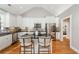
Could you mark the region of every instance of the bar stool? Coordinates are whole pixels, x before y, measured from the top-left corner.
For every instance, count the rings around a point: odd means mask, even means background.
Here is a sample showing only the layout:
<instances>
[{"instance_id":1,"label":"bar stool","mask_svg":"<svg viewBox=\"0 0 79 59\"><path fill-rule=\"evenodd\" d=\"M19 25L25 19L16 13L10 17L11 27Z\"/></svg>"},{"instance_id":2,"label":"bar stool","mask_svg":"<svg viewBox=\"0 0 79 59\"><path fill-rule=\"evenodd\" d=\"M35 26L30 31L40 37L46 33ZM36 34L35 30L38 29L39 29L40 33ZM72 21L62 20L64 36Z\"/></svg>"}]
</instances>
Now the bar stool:
<instances>
[{"instance_id":1,"label":"bar stool","mask_svg":"<svg viewBox=\"0 0 79 59\"><path fill-rule=\"evenodd\" d=\"M35 48L34 50L34 43L31 37L23 37L19 39L20 43L20 53L26 54L30 53L28 54L34 54L35 50L34 52Z\"/></svg>"},{"instance_id":2,"label":"bar stool","mask_svg":"<svg viewBox=\"0 0 79 59\"><path fill-rule=\"evenodd\" d=\"M42 53L41 54L43 53L48 54L50 53L50 47L51 37L49 36L41 36L40 38L39 36L38 43L38 54Z\"/></svg>"}]
</instances>

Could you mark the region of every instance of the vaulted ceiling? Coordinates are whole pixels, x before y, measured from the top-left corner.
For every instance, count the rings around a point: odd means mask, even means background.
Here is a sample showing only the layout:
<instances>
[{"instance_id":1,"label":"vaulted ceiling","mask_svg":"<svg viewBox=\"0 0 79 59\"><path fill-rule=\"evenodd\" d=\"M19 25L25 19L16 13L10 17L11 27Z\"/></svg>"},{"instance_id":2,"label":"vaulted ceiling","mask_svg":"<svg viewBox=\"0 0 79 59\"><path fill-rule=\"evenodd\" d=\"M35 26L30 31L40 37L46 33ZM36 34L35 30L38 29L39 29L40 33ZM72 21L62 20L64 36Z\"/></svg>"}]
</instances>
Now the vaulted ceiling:
<instances>
[{"instance_id":1,"label":"vaulted ceiling","mask_svg":"<svg viewBox=\"0 0 79 59\"><path fill-rule=\"evenodd\" d=\"M55 15L56 16L60 14L72 6L74 5L72 4L10 4L12 5L4 4L0 4L0 9L5 10L3 11L7 11L14 14L19 15L24 15L26 13L30 13L30 15L32 11L33 11L34 9L34 13L36 9L36 12L40 12L40 13L45 12L45 15ZM38 10L39 11L37 11L37 10ZM32 10L32 9L33 9L33 10Z\"/></svg>"}]
</instances>

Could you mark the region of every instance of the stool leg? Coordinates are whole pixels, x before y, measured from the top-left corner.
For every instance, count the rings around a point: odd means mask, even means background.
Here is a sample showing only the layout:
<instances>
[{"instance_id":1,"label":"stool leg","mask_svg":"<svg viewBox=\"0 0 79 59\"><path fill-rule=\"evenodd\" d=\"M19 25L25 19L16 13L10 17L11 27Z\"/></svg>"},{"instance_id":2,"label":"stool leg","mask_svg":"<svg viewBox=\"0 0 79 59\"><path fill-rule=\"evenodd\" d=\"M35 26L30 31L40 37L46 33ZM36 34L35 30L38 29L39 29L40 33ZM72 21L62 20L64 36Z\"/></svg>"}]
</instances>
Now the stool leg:
<instances>
[{"instance_id":1,"label":"stool leg","mask_svg":"<svg viewBox=\"0 0 79 59\"><path fill-rule=\"evenodd\" d=\"M23 45L24 49L24 55L25 53L25 39L23 39L23 43L24 47Z\"/></svg>"},{"instance_id":2,"label":"stool leg","mask_svg":"<svg viewBox=\"0 0 79 59\"><path fill-rule=\"evenodd\" d=\"M34 50L35 47L33 42L33 52L35 55L35 48Z\"/></svg>"},{"instance_id":3,"label":"stool leg","mask_svg":"<svg viewBox=\"0 0 79 59\"><path fill-rule=\"evenodd\" d=\"M20 47L19 54L21 54L21 45Z\"/></svg>"},{"instance_id":4,"label":"stool leg","mask_svg":"<svg viewBox=\"0 0 79 59\"><path fill-rule=\"evenodd\" d=\"M48 46L48 54L50 54L50 46Z\"/></svg>"},{"instance_id":5,"label":"stool leg","mask_svg":"<svg viewBox=\"0 0 79 59\"><path fill-rule=\"evenodd\" d=\"M31 46L31 55L32 53L32 44Z\"/></svg>"},{"instance_id":6,"label":"stool leg","mask_svg":"<svg viewBox=\"0 0 79 59\"><path fill-rule=\"evenodd\" d=\"M40 45L38 45L38 54L40 54Z\"/></svg>"},{"instance_id":7,"label":"stool leg","mask_svg":"<svg viewBox=\"0 0 79 59\"><path fill-rule=\"evenodd\" d=\"M40 54L40 48L39 41L39 37L38 39L38 54Z\"/></svg>"}]
</instances>

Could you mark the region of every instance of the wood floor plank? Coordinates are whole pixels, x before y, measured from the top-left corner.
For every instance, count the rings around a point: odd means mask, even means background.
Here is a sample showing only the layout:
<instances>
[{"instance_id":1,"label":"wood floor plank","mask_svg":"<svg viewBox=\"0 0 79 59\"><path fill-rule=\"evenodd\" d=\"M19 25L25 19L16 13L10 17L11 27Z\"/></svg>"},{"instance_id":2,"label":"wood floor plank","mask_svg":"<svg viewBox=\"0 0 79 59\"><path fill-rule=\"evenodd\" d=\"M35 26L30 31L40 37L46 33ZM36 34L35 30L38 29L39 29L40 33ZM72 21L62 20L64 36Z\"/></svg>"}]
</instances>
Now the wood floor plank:
<instances>
[{"instance_id":1,"label":"wood floor plank","mask_svg":"<svg viewBox=\"0 0 79 59\"><path fill-rule=\"evenodd\" d=\"M52 53L55 54L77 54L77 52L72 49L71 50L69 43L71 42L66 41L62 41L62 42L59 40L53 41L52 39L52 50L53 48Z\"/></svg>"}]
</instances>

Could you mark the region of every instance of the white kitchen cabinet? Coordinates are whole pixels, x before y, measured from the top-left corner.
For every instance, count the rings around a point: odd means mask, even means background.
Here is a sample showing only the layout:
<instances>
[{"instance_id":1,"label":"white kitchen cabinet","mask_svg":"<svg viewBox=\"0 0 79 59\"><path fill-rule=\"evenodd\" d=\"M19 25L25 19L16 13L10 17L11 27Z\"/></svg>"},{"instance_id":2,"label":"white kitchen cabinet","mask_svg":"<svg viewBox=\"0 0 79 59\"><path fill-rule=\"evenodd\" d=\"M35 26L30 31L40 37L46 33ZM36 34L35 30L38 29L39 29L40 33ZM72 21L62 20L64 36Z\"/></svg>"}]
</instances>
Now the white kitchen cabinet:
<instances>
[{"instance_id":1,"label":"white kitchen cabinet","mask_svg":"<svg viewBox=\"0 0 79 59\"><path fill-rule=\"evenodd\" d=\"M8 34L8 35L1 36L0 39L0 50L1 50L11 45L12 43L12 34Z\"/></svg>"},{"instance_id":2,"label":"white kitchen cabinet","mask_svg":"<svg viewBox=\"0 0 79 59\"><path fill-rule=\"evenodd\" d=\"M10 27L17 27L17 15L10 14L9 17L9 21Z\"/></svg>"},{"instance_id":3,"label":"white kitchen cabinet","mask_svg":"<svg viewBox=\"0 0 79 59\"><path fill-rule=\"evenodd\" d=\"M13 26L17 27L17 16L7 12L4 14L2 14L2 25L3 23L2 27L15 27Z\"/></svg>"}]
</instances>

